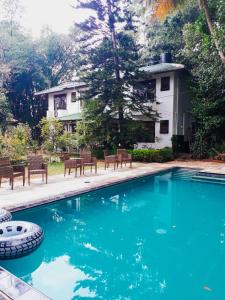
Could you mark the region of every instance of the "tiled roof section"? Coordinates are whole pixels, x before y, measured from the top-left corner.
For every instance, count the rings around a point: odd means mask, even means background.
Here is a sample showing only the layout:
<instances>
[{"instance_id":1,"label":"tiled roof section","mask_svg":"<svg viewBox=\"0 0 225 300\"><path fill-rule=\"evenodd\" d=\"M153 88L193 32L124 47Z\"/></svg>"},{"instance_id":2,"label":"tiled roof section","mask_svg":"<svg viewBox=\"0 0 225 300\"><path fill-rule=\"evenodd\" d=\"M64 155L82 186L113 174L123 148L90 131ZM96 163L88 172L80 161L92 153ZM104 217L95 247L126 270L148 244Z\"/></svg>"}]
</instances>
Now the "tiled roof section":
<instances>
[{"instance_id":1,"label":"tiled roof section","mask_svg":"<svg viewBox=\"0 0 225 300\"><path fill-rule=\"evenodd\" d=\"M86 86L86 83L82 82L69 82L65 83L61 85L56 86L45 90L40 91L35 93L35 96L46 94L52 93L59 92L63 91L67 89L72 89L78 87Z\"/></svg>"},{"instance_id":2,"label":"tiled roof section","mask_svg":"<svg viewBox=\"0 0 225 300\"><path fill-rule=\"evenodd\" d=\"M183 64L167 63L160 63L158 64L152 65L141 67L140 70L141 71L147 72L151 74L156 74L180 70L185 69L185 66Z\"/></svg>"},{"instance_id":3,"label":"tiled roof section","mask_svg":"<svg viewBox=\"0 0 225 300\"><path fill-rule=\"evenodd\" d=\"M76 113L78 114L73 114L60 117L57 118L61 121L74 121L81 120L82 118L80 113Z\"/></svg>"}]
</instances>

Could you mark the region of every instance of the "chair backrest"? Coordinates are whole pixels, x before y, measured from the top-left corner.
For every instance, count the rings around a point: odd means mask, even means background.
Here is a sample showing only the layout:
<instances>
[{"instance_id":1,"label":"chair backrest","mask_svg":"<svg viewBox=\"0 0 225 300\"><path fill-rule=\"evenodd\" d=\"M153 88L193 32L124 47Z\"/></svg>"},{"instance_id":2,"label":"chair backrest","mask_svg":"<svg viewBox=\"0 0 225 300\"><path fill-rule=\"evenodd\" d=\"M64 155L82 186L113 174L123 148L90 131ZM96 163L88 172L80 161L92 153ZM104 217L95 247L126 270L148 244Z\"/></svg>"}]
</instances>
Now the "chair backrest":
<instances>
[{"instance_id":1,"label":"chair backrest","mask_svg":"<svg viewBox=\"0 0 225 300\"><path fill-rule=\"evenodd\" d=\"M108 156L109 154L109 153L108 149L104 149L103 151L104 157Z\"/></svg>"},{"instance_id":2,"label":"chair backrest","mask_svg":"<svg viewBox=\"0 0 225 300\"><path fill-rule=\"evenodd\" d=\"M81 155L80 153L80 158L82 158L84 163L88 163L92 162L92 157L91 153L82 153Z\"/></svg>"},{"instance_id":3,"label":"chair backrest","mask_svg":"<svg viewBox=\"0 0 225 300\"><path fill-rule=\"evenodd\" d=\"M11 166L0 166L0 179L1 177L4 178L8 178L12 176L13 174L13 167Z\"/></svg>"},{"instance_id":4,"label":"chair backrest","mask_svg":"<svg viewBox=\"0 0 225 300\"><path fill-rule=\"evenodd\" d=\"M33 156L28 156L28 165L30 170L35 170L42 169L43 167L43 157L40 155L35 155L37 156L31 155Z\"/></svg>"},{"instance_id":5,"label":"chair backrest","mask_svg":"<svg viewBox=\"0 0 225 300\"><path fill-rule=\"evenodd\" d=\"M10 161L8 157L3 157L5 158L0 158L0 167L7 166L11 166Z\"/></svg>"},{"instance_id":6,"label":"chair backrest","mask_svg":"<svg viewBox=\"0 0 225 300\"><path fill-rule=\"evenodd\" d=\"M127 156L127 150L125 149L117 149L117 155L121 155L125 157Z\"/></svg>"}]
</instances>

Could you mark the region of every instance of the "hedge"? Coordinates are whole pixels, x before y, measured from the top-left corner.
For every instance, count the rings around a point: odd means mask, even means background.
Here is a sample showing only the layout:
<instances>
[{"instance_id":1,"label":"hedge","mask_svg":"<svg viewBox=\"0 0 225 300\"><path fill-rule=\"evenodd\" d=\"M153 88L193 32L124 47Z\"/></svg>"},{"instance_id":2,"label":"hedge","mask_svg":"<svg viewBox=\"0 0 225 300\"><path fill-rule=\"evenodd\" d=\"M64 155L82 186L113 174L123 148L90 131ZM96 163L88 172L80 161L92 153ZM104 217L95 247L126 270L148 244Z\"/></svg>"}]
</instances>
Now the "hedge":
<instances>
[{"instance_id":1,"label":"hedge","mask_svg":"<svg viewBox=\"0 0 225 300\"><path fill-rule=\"evenodd\" d=\"M173 160L173 152L171 148L164 148L162 149L156 149L158 150L152 149L145 149L129 150L128 152L133 155L132 156L134 161L147 162L158 162L160 163Z\"/></svg>"}]
</instances>

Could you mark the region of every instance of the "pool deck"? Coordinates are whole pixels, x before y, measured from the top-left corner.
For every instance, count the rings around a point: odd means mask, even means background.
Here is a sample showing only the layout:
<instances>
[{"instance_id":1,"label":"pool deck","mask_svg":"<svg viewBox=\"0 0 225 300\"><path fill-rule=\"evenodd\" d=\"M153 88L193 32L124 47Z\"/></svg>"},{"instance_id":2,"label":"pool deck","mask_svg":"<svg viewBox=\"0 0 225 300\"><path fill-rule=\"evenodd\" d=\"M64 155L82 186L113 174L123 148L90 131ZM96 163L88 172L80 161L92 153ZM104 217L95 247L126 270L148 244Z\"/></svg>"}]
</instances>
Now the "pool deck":
<instances>
[{"instance_id":1,"label":"pool deck","mask_svg":"<svg viewBox=\"0 0 225 300\"><path fill-rule=\"evenodd\" d=\"M42 183L41 177L35 178L31 180L31 185L29 186L26 184L23 188L21 178L15 181L14 191L11 190L8 182L3 182L0 191L0 207L5 208L11 211L14 211L55 201L68 197L97 189L140 177L175 167L179 167L200 168L203 172L225 174L225 163L187 160L188 161L174 161L166 163L134 163L133 168L125 167L114 170L110 168L106 170L100 168L97 175L87 170L84 176L79 176L75 178L73 173L69 176L64 177L63 174L50 176L47 184Z\"/></svg>"}]
</instances>

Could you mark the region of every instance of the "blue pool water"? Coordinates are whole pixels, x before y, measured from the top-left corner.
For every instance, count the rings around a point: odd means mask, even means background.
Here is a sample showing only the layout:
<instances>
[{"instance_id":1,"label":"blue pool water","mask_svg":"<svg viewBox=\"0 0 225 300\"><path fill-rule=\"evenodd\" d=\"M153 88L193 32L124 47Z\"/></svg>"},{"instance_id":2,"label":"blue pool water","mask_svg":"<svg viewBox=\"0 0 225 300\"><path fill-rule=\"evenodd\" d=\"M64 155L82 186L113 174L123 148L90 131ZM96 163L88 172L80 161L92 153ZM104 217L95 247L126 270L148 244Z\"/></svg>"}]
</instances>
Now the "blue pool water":
<instances>
[{"instance_id":1,"label":"blue pool water","mask_svg":"<svg viewBox=\"0 0 225 300\"><path fill-rule=\"evenodd\" d=\"M86 299L92 298L97 299L140 300L144 299L159 300L225 300L225 185L199 182L177 177L178 169L158 175L151 176L71 198L59 202L22 211L14 214L14 219L18 219L30 221L40 224L45 232L45 240L38 250L26 257L10 261L0 261L1 265L47 295L57 300Z\"/></svg>"}]
</instances>

